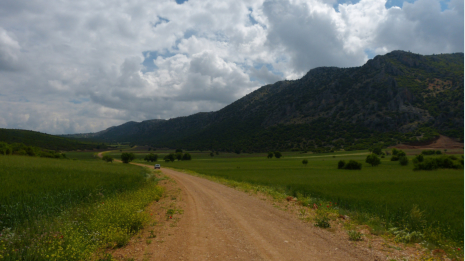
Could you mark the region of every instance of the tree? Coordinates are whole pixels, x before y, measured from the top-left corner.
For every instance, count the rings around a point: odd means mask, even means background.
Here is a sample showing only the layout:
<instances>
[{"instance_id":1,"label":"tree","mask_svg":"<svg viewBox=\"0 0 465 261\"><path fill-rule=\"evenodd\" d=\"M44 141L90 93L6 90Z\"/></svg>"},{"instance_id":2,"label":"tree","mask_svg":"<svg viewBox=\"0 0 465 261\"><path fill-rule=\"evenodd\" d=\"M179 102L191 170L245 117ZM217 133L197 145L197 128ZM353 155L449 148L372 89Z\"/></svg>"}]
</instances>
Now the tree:
<instances>
[{"instance_id":1,"label":"tree","mask_svg":"<svg viewBox=\"0 0 465 261\"><path fill-rule=\"evenodd\" d=\"M210 156L213 157L214 155L213 151L212 153L211 151Z\"/></svg>"},{"instance_id":2,"label":"tree","mask_svg":"<svg viewBox=\"0 0 465 261\"><path fill-rule=\"evenodd\" d=\"M376 154L377 155L381 155L382 153L382 148L379 146L377 146L372 149L372 153Z\"/></svg>"},{"instance_id":3,"label":"tree","mask_svg":"<svg viewBox=\"0 0 465 261\"><path fill-rule=\"evenodd\" d=\"M175 160L175 154L171 153L167 155L164 157L165 162L174 162Z\"/></svg>"},{"instance_id":4,"label":"tree","mask_svg":"<svg viewBox=\"0 0 465 261\"><path fill-rule=\"evenodd\" d=\"M401 157L405 157L406 155L404 151L395 149L394 147L392 150L392 154L391 161L398 161Z\"/></svg>"},{"instance_id":5,"label":"tree","mask_svg":"<svg viewBox=\"0 0 465 261\"><path fill-rule=\"evenodd\" d=\"M345 163L344 169L356 170L357 169L361 170L362 166L362 163L360 163L354 160L349 160L349 161L346 165Z\"/></svg>"},{"instance_id":6,"label":"tree","mask_svg":"<svg viewBox=\"0 0 465 261\"><path fill-rule=\"evenodd\" d=\"M307 159L303 159L305 160L302 160L302 164L304 164L306 166L308 164L308 160Z\"/></svg>"},{"instance_id":7,"label":"tree","mask_svg":"<svg viewBox=\"0 0 465 261\"><path fill-rule=\"evenodd\" d=\"M182 158L182 160L191 160L191 155L189 153L185 153Z\"/></svg>"},{"instance_id":8,"label":"tree","mask_svg":"<svg viewBox=\"0 0 465 261\"><path fill-rule=\"evenodd\" d=\"M158 158L158 155L156 154L151 153L149 154L144 157L144 161L151 162L156 162Z\"/></svg>"},{"instance_id":9,"label":"tree","mask_svg":"<svg viewBox=\"0 0 465 261\"><path fill-rule=\"evenodd\" d=\"M175 153L181 153L184 151L181 149L177 149L176 148Z\"/></svg>"},{"instance_id":10,"label":"tree","mask_svg":"<svg viewBox=\"0 0 465 261\"><path fill-rule=\"evenodd\" d=\"M400 165L404 166L408 165L409 161L407 157L405 156L401 156L399 159L399 161Z\"/></svg>"},{"instance_id":11,"label":"tree","mask_svg":"<svg viewBox=\"0 0 465 261\"><path fill-rule=\"evenodd\" d=\"M345 161L341 160L338 162L338 169L343 169L345 165Z\"/></svg>"},{"instance_id":12,"label":"tree","mask_svg":"<svg viewBox=\"0 0 465 261\"><path fill-rule=\"evenodd\" d=\"M367 163L372 165L372 167L375 166L379 165L381 163L379 158L378 158L376 154L371 154L369 155L368 155L366 159L366 163Z\"/></svg>"},{"instance_id":13,"label":"tree","mask_svg":"<svg viewBox=\"0 0 465 261\"><path fill-rule=\"evenodd\" d=\"M179 162L182 158L182 154L183 153L179 152L175 154L175 157Z\"/></svg>"},{"instance_id":14,"label":"tree","mask_svg":"<svg viewBox=\"0 0 465 261\"><path fill-rule=\"evenodd\" d=\"M239 149L235 149L235 153L238 154L242 153L241 152L241 150Z\"/></svg>"},{"instance_id":15,"label":"tree","mask_svg":"<svg viewBox=\"0 0 465 261\"><path fill-rule=\"evenodd\" d=\"M279 158L283 157L282 156L281 152L277 151L275 151L274 154L275 157L279 159Z\"/></svg>"},{"instance_id":16,"label":"tree","mask_svg":"<svg viewBox=\"0 0 465 261\"><path fill-rule=\"evenodd\" d=\"M121 158L121 159L123 162L124 163L128 163L134 160L135 159L135 155L132 153L124 152L126 153L122 153Z\"/></svg>"},{"instance_id":17,"label":"tree","mask_svg":"<svg viewBox=\"0 0 465 261\"><path fill-rule=\"evenodd\" d=\"M269 158L267 159L273 158L274 155L273 152L268 152L267 158Z\"/></svg>"}]
</instances>

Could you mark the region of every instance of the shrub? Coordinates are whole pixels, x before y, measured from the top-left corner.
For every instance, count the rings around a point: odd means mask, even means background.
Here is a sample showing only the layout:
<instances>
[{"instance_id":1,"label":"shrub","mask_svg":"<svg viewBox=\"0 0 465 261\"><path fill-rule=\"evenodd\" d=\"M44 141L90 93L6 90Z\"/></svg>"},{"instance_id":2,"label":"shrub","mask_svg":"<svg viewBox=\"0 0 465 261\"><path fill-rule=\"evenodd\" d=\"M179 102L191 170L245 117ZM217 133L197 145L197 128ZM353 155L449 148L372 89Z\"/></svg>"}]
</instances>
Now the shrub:
<instances>
[{"instance_id":1,"label":"shrub","mask_svg":"<svg viewBox=\"0 0 465 261\"><path fill-rule=\"evenodd\" d=\"M424 160L424 156L421 154L416 156L415 157L413 160L414 163L423 162Z\"/></svg>"},{"instance_id":2,"label":"shrub","mask_svg":"<svg viewBox=\"0 0 465 261\"><path fill-rule=\"evenodd\" d=\"M427 158L422 162L420 162L414 165L414 170L434 170L438 168L436 160L431 158Z\"/></svg>"},{"instance_id":3,"label":"shrub","mask_svg":"<svg viewBox=\"0 0 465 261\"><path fill-rule=\"evenodd\" d=\"M462 167L459 163L453 161L450 157L444 156L437 158L428 158L421 162L416 163L414 167L414 170L434 170L440 168L458 169Z\"/></svg>"},{"instance_id":4,"label":"shrub","mask_svg":"<svg viewBox=\"0 0 465 261\"><path fill-rule=\"evenodd\" d=\"M356 170L358 170L356 169L361 170L362 166L362 163L360 163L354 160L350 160L346 165L345 163L344 169Z\"/></svg>"},{"instance_id":5,"label":"shrub","mask_svg":"<svg viewBox=\"0 0 465 261\"><path fill-rule=\"evenodd\" d=\"M371 166L376 166L380 164L381 162L379 158L378 158L376 154L372 154L368 155L366 159L366 163L373 165Z\"/></svg>"},{"instance_id":6,"label":"shrub","mask_svg":"<svg viewBox=\"0 0 465 261\"><path fill-rule=\"evenodd\" d=\"M435 153L435 151L433 150L423 150L421 154L426 155L434 155Z\"/></svg>"},{"instance_id":7,"label":"shrub","mask_svg":"<svg viewBox=\"0 0 465 261\"><path fill-rule=\"evenodd\" d=\"M415 231L411 232L407 232L406 230L402 230L394 227L388 230L395 235L394 241L397 242L409 243L418 242L422 241L424 237L420 232Z\"/></svg>"},{"instance_id":8,"label":"shrub","mask_svg":"<svg viewBox=\"0 0 465 261\"><path fill-rule=\"evenodd\" d=\"M408 159L406 156L403 156L399 158L399 161L400 165L404 166L408 165L409 160Z\"/></svg>"},{"instance_id":9,"label":"shrub","mask_svg":"<svg viewBox=\"0 0 465 261\"><path fill-rule=\"evenodd\" d=\"M338 169L343 169L345 165L345 161L341 160L338 162Z\"/></svg>"},{"instance_id":10,"label":"shrub","mask_svg":"<svg viewBox=\"0 0 465 261\"><path fill-rule=\"evenodd\" d=\"M107 162L113 162L113 158L111 156L105 155L102 157L102 161L103 160Z\"/></svg>"},{"instance_id":11,"label":"shrub","mask_svg":"<svg viewBox=\"0 0 465 261\"><path fill-rule=\"evenodd\" d=\"M273 158L274 155L273 152L268 152L267 158L269 158L267 159Z\"/></svg>"},{"instance_id":12,"label":"shrub","mask_svg":"<svg viewBox=\"0 0 465 261\"><path fill-rule=\"evenodd\" d=\"M175 153L181 153L184 151L181 149L177 149L176 148Z\"/></svg>"},{"instance_id":13,"label":"shrub","mask_svg":"<svg viewBox=\"0 0 465 261\"><path fill-rule=\"evenodd\" d=\"M405 152L401 150L399 150L395 148L392 149L392 154L391 161L397 161L400 157L405 156L406 156ZM396 156L398 157L395 157Z\"/></svg>"},{"instance_id":14,"label":"shrub","mask_svg":"<svg viewBox=\"0 0 465 261\"><path fill-rule=\"evenodd\" d=\"M443 153L439 150L437 150L436 149L435 154L440 155Z\"/></svg>"},{"instance_id":15,"label":"shrub","mask_svg":"<svg viewBox=\"0 0 465 261\"><path fill-rule=\"evenodd\" d=\"M321 228L330 228L330 225L328 221L329 221L329 218L325 216L319 216L315 218L315 222L317 222L313 225Z\"/></svg>"},{"instance_id":16,"label":"shrub","mask_svg":"<svg viewBox=\"0 0 465 261\"><path fill-rule=\"evenodd\" d=\"M349 232L348 230L349 240L352 241L360 241L362 236L362 234L361 233L354 230L350 230Z\"/></svg>"},{"instance_id":17,"label":"shrub","mask_svg":"<svg viewBox=\"0 0 465 261\"><path fill-rule=\"evenodd\" d=\"M124 163L128 163L134 160L135 159L135 155L132 153L124 152L126 153L122 153L121 158L121 159L123 162Z\"/></svg>"},{"instance_id":18,"label":"shrub","mask_svg":"<svg viewBox=\"0 0 465 261\"><path fill-rule=\"evenodd\" d=\"M302 164L304 164L306 166L308 164L308 160L307 159L303 159L305 160L302 160Z\"/></svg>"},{"instance_id":19,"label":"shrub","mask_svg":"<svg viewBox=\"0 0 465 261\"><path fill-rule=\"evenodd\" d=\"M281 152L277 151L275 151L274 154L275 157L279 159L279 158L283 157L282 156Z\"/></svg>"}]
</instances>

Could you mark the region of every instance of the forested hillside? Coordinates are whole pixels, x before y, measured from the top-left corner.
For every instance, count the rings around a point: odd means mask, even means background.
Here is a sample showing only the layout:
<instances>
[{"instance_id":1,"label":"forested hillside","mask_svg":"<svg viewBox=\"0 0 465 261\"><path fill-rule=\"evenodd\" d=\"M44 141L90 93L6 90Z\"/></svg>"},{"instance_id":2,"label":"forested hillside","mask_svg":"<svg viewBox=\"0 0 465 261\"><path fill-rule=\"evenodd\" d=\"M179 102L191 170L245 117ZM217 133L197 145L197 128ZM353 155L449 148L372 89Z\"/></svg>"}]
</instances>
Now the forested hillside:
<instances>
[{"instance_id":1,"label":"forested hillside","mask_svg":"<svg viewBox=\"0 0 465 261\"><path fill-rule=\"evenodd\" d=\"M360 67L348 68L322 67L311 70L302 79L290 81L282 81L262 87L217 112L203 113L167 120L155 120L138 123L132 122L90 135L104 141L122 141L151 145L157 147L177 147L189 149L208 149L228 151L263 151L275 149L295 149L321 151L343 148L347 150L371 147L375 143L381 142L385 145L391 145L399 142L416 143L432 140L442 134L463 141L464 108L463 53L432 55L425 56L402 51L395 51L382 56L377 56Z\"/></svg>"},{"instance_id":2,"label":"forested hillside","mask_svg":"<svg viewBox=\"0 0 465 261\"><path fill-rule=\"evenodd\" d=\"M27 130L7 129L0 129L0 142L13 143L21 143L27 146L31 146L38 147L51 150L62 150L66 151L73 150L87 150L100 148L105 146L103 143L91 142L84 142L72 139L65 138L53 135L32 131Z\"/></svg>"}]
</instances>

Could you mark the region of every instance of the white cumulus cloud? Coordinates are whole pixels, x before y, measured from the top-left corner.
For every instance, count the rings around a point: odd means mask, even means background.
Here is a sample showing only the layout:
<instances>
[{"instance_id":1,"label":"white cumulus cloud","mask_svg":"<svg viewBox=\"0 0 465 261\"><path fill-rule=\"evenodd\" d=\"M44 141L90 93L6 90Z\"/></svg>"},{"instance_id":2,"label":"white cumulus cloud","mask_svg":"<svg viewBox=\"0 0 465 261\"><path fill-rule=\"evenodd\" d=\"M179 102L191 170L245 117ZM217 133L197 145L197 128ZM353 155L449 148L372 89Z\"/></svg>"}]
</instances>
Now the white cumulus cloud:
<instances>
[{"instance_id":1,"label":"white cumulus cloud","mask_svg":"<svg viewBox=\"0 0 465 261\"><path fill-rule=\"evenodd\" d=\"M0 111L0 127L29 129L51 133L93 132L128 121L185 116L201 111L217 110L259 87L283 79L297 79L311 69L320 66L360 66L373 54L380 54L399 49L425 54L448 52L463 52L463 0L451 0L444 11L438 0L417 0L412 3L405 2L402 7L386 8L386 0L365 0L337 5L333 0L274 0L236 1L189 0L180 5L171 0L112 1L108 0L78 1L0 0Z\"/></svg>"}]
</instances>

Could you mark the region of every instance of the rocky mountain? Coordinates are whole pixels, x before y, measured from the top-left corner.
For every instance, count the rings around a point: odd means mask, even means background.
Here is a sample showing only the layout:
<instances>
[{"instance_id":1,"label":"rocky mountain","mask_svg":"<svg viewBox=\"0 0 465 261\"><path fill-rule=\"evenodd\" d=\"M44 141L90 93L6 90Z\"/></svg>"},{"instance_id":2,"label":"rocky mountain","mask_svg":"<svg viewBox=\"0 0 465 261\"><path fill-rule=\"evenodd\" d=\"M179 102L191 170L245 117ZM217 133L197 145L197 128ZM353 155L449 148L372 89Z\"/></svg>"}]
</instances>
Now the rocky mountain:
<instances>
[{"instance_id":1,"label":"rocky mountain","mask_svg":"<svg viewBox=\"0 0 465 261\"><path fill-rule=\"evenodd\" d=\"M422 142L434 139L440 134L463 140L464 112L463 98L464 94L464 53L432 55L425 56L402 51L394 51L385 55L376 56L361 67L346 68L324 67L312 69L302 79L290 81L287 80L264 86L216 112L201 113L167 120L151 120L138 123L131 122L89 135L96 139L108 142L117 141L151 145L157 147L179 147L191 149L209 149L229 151L235 150L250 151L264 151L274 149L293 149L326 150L343 147L347 149L365 148L379 142L389 145L401 142Z\"/></svg>"}]
</instances>

